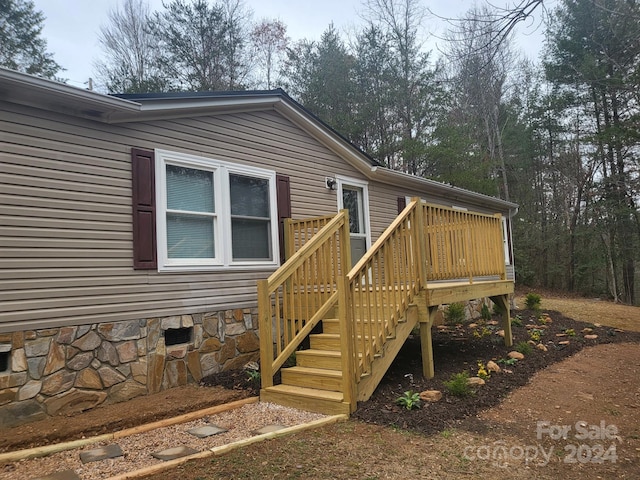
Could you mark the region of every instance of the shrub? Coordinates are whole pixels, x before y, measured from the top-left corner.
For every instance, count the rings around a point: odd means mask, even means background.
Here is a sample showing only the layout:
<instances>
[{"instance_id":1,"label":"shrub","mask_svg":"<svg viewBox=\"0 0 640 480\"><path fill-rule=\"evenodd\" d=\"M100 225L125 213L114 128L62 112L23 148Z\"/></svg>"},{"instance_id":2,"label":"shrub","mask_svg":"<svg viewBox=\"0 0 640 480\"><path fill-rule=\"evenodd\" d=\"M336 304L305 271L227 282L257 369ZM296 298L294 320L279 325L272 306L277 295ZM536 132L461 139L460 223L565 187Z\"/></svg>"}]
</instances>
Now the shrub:
<instances>
[{"instance_id":1,"label":"shrub","mask_svg":"<svg viewBox=\"0 0 640 480\"><path fill-rule=\"evenodd\" d=\"M396 404L404 407L408 410L411 410L415 408L419 408L421 404L419 393L410 390L404 392L402 396L398 397L396 400Z\"/></svg>"},{"instance_id":2,"label":"shrub","mask_svg":"<svg viewBox=\"0 0 640 480\"><path fill-rule=\"evenodd\" d=\"M529 292L526 296L525 299L525 306L529 309L537 311L541 308L541 296L538 294Z\"/></svg>"},{"instance_id":3,"label":"shrub","mask_svg":"<svg viewBox=\"0 0 640 480\"><path fill-rule=\"evenodd\" d=\"M491 320L492 315L487 304L485 303L484 302L481 308L481 316L483 320L487 321Z\"/></svg>"},{"instance_id":4,"label":"shrub","mask_svg":"<svg viewBox=\"0 0 640 480\"><path fill-rule=\"evenodd\" d=\"M520 327L523 325L521 317L518 315L517 315L511 319L511 325L513 326Z\"/></svg>"},{"instance_id":5,"label":"shrub","mask_svg":"<svg viewBox=\"0 0 640 480\"><path fill-rule=\"evenodd\" d=\"M455 324L462 323L466 320L465 311L465 306L461 303L452 303L446 308L445 313L445 319L446 323L451 324Z\"/></svg>"},{"instance_id":6,"label":"shrub","mask_svg":"<svg viewBox=\"0 0 640 480\"><path fill-rule=\"evenodd\" d=\"M469 396L475 394L468 382L469 377L469 373L466 371L452 375L450 380L443 382L449 393L455 396L462 397Z\"/></svg>"},{"instance_id":7,"label":"shrub","mask_svg":"<svg viewBox=\"0 0 640 480\"><path fill-rule=\"evenodd\" d=\"M525 355L531 354L533 350L531 345L527 342L525 341L521 341L523 342L519 342L515 347L515 350Z\"/></svg>"},{"instance_id":8,"label":"shrub","mask_svg":"<svg viewBox=\"0 0 640 480\"><path fill-rule=\"evenodd\" d=\"M246 370L248 380L253 383L255 383L259 384L261 379L261 374L259 370L255 370L250 369Z\"/></svg>"}]
</instances>

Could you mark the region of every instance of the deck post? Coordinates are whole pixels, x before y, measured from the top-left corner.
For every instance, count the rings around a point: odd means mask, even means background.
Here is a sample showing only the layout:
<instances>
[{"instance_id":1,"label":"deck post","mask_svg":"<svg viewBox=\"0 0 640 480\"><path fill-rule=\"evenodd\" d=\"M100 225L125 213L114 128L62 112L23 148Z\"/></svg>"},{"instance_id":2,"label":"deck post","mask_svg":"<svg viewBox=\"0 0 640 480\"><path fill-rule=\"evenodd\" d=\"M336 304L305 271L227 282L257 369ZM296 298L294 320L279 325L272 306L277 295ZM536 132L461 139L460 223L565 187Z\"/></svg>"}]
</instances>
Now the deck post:
<instances>
[{"instance_id":1,"label":"deck post","mask_svg":"<svg viewBox=\"0 0 640 480\"><path fill-rule=\"evenodd\" d=\"M420 276L420 288L426 288L427 280L427 265L426 261L427 257L426 250L426 236L424 227L425 219L425 210L426 206L423 205L421 200L418 196L411 199L418 202L416 209L416 235L414 238L416 239L417 249L418 272Z\"/></svg>"},{"instance_id":2,"label":"deck post","mask_svg":"<svg viewBox=\"0 0 640 480\"><path fill-rule=\"evenodd\" d=\"M438 306L428 306L427 301L427 291L423 290L420 294L414 297L414 304L416 305L418 313L418 318L420 325L420 333L421 351L423 371L423 376L428 379L433 378L435 374L433 355L432 334L432 329L438 308Z\"/></svg>"},{"instance_id":3,"label":"deck post","mask_svg":"<svg viewBox=\"0 0 640 480\"><path fill-rule=\"evenodd\" d=\"M345 402L349 403L351 412L355 411L357 403L355 361L355 341L353 324L353 320L349 314L349 303L348 284L346 276L341 275L337 280L338 302L338 314L340 326L341 360L343 397Z\"/></svg>"},{"instance_id":4,"label":"deck post","mask_svg":"<svg viewBox=\"0 0 640 480\"><path fill-rule=\"evenodd\" d=\"M263 389L273 386L273 372L272 368L273 360L273 339L270 300L268 290L268 280L258 280L258 303L259 325L260 349L261 385Z\"/></svg>"},{"instance_id":5,"label":"deck post","mask_svg":"<svg viewBox=\"0 0 640 480\"><path fill-rule=\"evenodd\" d=\"M438 307L436 306L428 307L428 322L420 322L420 331L421 347L423 371L423 376L428 379L435 377L435 372L433 355L432 332L432 328Z\"/></svg>"},{"instance_id":6,"label":"deck post","mask_svg":"<svg viewBox=\"0 0 640 480\"><path fill-rule=\"evenodd\" d=\"M502 326L504 331L505 337L504 335L505 346L510 347L513 345L513 341L510 317L510 312L508 295L499 295L497 296L491 296L490 298L498 307L501 313L502 321Z\"/></svg>"}]
</instances>

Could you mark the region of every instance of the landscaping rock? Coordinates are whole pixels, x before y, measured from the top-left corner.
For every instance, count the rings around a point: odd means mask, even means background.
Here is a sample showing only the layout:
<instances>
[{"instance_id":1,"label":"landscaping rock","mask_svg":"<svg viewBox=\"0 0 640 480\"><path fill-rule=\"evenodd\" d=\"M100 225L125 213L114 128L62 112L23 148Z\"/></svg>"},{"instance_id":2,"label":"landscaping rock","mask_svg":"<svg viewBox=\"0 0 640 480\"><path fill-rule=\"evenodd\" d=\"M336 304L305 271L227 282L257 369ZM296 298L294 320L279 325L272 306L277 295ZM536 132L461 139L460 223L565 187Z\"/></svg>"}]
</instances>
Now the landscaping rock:
<instances>
[{"instance_id":1,"label":"landscaping rock","mask_svg":"<svg viewBox=\"0 0 640 480\"><path fill-rule=\"evenodd\" d=\"M421 400L425 402L436 402L442 399L442 392L437 390L428 390L421 392L419 395Z\"/></svg>"},{"instance_id":2,"label":"landscaping rock","mask_svg":"<svg viewBox=\"0 0 640 480\"><path fill-rule=\"evenodd\" d=\"M541 351L546 352L548 351L548 349L545 345L540 343L536 345L536 348Z\"/></svg>"},{"instance_id":3,"label":"landscaping rock","mask_svg":"<svg viewBox=\"0 0 640 480\"><path fill-rule=\"evenodd\" d=\"M479 377L470 377L467 381L468 384L472 386L481 386L486 384L485 380Z\"/></svg>"},{"instance_id":4,"label":"landscaping rock","mask_svg":"<svg viewBox=\"0 0 640 480\"><path fill-rule=\"evenodd\" d=\"M497 335L504 338L505 336L505 332L502 328L501 330L496 331L496 335Z\"/></svg>"},{"instance_id":5,"label":"landscaping rock","mask_svg":"<svg viewBox=\"0 0 640 480\"><path fill-rule=\"evenodd\" d=\"M487 362L486 366L488 371L491 372L500 373L501 371L501 369L499 365L493 361L492 360L488 362Z\"/></svg>"},{"instance_id":6,"label":"landscaping rock","mask_svg":"<svg viewBox=\"0 0 640 480\"><path fill-rule=\"evenodd\" d=\"M521 360L522 360L526 357L521 353L516 351L512 351L508 353L508 357L512 359Z\"/></svg>"},{"instance_id":7,"label":"landscaping rock","mask_svg":"<svg viewBox=\"0 0 640 480\"><path fill-rule=\"evenodd\" d=\"M598 335L596 334L589 334L584 336L584 338L588 340L594 340L598 338Z\"/></svg>"},{"instance_id":8,"label":"landscaping rock","mask_svg":"<svg viewBox=\"0 0 640 480\"><path fill-rule=\"evenodd\" d=\"M566 340L567 341L561 341L557 343L560 345L569 345L570 343L570 341Z\"/></svg>"}]
</instances>

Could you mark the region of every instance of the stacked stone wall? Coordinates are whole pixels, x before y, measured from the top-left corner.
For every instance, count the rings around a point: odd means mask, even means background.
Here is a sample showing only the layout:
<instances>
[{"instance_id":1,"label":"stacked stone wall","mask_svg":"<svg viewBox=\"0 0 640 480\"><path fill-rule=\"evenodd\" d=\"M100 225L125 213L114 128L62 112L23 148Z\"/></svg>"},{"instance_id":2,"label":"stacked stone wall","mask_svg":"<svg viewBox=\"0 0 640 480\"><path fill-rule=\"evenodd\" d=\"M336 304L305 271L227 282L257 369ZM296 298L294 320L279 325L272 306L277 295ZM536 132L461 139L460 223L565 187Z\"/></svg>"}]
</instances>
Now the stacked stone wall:
<instances>
[{"instance_id":1,"label":"stacked stone wall","mask_svg":"<svg viewBox=\"0 0 640 480\"><path fill-rule=\"evenodd\" d=\"M237 309L187 315L36 330L0 334L0 348L8 358L6 371L0 372L0 428L45 418L50 415L70 414L93 408L104 403L114 403L190 383L197 383L205 376L225 370L240 368L248 362L259 359L257 309ZM188 342L166 346L166 331L173 329L181 329L188 333Z\"/></svg>"}]
</instances>

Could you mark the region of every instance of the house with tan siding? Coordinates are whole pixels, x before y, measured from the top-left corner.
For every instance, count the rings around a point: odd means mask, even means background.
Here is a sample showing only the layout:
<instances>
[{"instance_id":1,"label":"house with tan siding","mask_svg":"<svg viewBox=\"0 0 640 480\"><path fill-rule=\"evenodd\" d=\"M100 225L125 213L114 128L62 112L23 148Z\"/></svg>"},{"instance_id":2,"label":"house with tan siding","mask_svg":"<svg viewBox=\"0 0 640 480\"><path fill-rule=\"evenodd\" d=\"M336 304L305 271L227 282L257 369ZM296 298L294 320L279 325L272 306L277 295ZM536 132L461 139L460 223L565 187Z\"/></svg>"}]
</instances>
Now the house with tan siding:
<instances>
[{"instance_id":1,"label":"house with tan siding","mask_svg":"<svg viewBox=\"0 0 640 480\"><path fill-rule=\"evenodd\" d=\"M518 206L502 200L386 169L363 153L280 90L242 92L109 96L0 68L0 427L57 414L66 414L186 384L222 370L238 368L259 357L256 282L272 274L284 260L283 219L332 215L345 207L350 213L351 255L354 262L373 244L411 197L420 197L429 203L503 217L505 260L509 277L513 276L509 221Z\"/></svg>"}]
</instances>

